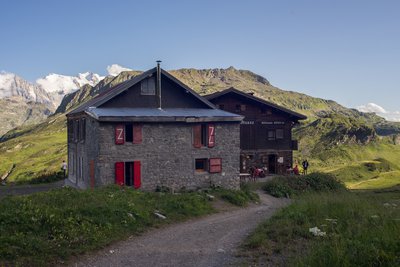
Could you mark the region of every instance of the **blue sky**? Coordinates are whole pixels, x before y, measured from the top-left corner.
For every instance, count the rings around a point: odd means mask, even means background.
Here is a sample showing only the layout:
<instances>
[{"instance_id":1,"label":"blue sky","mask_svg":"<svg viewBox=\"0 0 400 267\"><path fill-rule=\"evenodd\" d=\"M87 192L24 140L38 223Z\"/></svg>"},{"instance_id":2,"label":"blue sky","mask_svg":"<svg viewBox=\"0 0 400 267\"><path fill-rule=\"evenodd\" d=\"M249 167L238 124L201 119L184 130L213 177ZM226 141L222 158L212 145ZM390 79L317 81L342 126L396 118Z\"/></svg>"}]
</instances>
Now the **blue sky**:
<instances>
[{"instance_id":1,"label":"blue sky","mask_svg":"<svg viewBox=\"0 0 400 267\"><path fill-rule=\"evenodd\" d=\"M222 1L156 1L120 1L116 0L80 1L36 1L2 0L0 14L0 70L12 72L32 81L51 72L74 76L77 72L92 71L105 75L107 66L115 63L134 69L145 70L154 66L157 59L162 59L164 69L188 68L223 68L231 66L241 69L248 69L265 77L274 85L283 89L301 92L314 96L334 100L348 107L355 107L373 102L390 112L400 111L400 1L354 1L308 1L304 0L282 1Z\"/></svg>"}]
</instances>

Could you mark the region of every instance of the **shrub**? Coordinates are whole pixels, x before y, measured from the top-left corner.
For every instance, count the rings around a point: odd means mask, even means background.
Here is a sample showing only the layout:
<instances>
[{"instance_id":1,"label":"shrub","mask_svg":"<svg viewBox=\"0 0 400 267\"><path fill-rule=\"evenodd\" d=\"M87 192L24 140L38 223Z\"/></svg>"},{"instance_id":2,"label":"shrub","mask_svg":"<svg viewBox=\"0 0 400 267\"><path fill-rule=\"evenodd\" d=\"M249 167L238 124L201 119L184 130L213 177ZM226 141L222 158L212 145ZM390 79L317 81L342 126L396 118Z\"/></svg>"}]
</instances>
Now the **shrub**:
<instances>
[{"instance_id":1,"label":"shrub","mask_svg":"<svg viewBox=\"0 0 400 267\"><path fill-rule=\"evenodd\" d=\"M218 188L214 190L215 194L216 194L223 199L234 205L239 206L244 206L249 202L254 202L259 200L259 196L255 193L251 191L249 187L243 185L240 190L233 190Z\"/></svg>"},{"instance_id":2,"label":"shrub","mask_svg":"<svg viewBox=\"0 0 400 267\"><path fill-rule=\"evenodd\" d=\"M345 188L343 184L337 180L333 175L322 173L313 173L308 175L302 176L290 176L276 177L274 178L263 186L263 190L272 195L276 197L283 197L298 194L309 191L332 191L341 190Z\"/></svg>"}]
</instances>

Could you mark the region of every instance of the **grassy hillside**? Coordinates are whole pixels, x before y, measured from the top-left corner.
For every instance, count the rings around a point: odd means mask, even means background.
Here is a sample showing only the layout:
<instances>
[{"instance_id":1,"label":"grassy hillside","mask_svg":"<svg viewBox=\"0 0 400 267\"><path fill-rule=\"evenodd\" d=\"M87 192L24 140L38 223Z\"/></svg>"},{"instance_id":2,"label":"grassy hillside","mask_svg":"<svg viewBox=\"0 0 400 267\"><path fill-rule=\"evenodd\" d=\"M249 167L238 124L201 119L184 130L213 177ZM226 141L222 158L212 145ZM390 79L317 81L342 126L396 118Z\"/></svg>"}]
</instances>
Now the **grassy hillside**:
<instances>
[{"instance_id":1,"label":"grassy hillside","mask_svg":"<svg viewBox=\"0 0 400 267\"><path fill-rule=\"evenodd\" d=\"M300 151L295 153L297 159L309 158L311 164L311 170L319 170L332 172L352 187L370 187L376 185L396 184L400 161L400 134L400 124L386 122L384 119L374 114L369 114L346 108L333 101L316 98L295 92L285 91L271 85L265 78L246 70L239 70L232 67L226 69L207 69L203 70L189 69L182 69L169 72L201 94L207 94L227 88L232 86L247 92L252 91L255 95L306 115L310 118L304 122L294 131L295 138L299 140ZM76 92L66 96L57 110L57 115L36 126L24 126L16 129L3 136L0 146L0 174L6 173L14 163L16 167L8 179L12 181L27 181L41 175L48 174L58 171L62 160L66 158L66 125L64 112L69 110L88 100L111 87L141 73L140 71L130 71L122 73L116 77L108 77L94 87L86 85ZM390 163L391 168L387 170L378 168L372 172L364 165L369 162L375 165L382 161ZM354 179L357 175L369 181L364 183L359 179Z\"/></svg>"},{"instance_id":2,"label":"grassy hillside","mask_svg":"<svg viewBox=\"0 0 400 267\"><path fill-rule=\"evenodd\" d=\"M15 164L15 168L7 180L21 182L31 180L40 176L49 175L59 171L61 166L62 160L67 160L67 141L66 120L64 115L59 115L54 117L49 118L44 122L34 126L24 127L18 128L4 136L3 139L9 139L0 143L0 172L2 176L6 172Z\"/></svg>"},{"instance_id":3,"label":"grassy hillside","mask_svg":"<svg viewBox=\"0 0 400 267\"><path fill-rule=\"evenodd\" d=\"M364 117L351 117L338 114L330 114L303 125L295 129L294 135L299 141L300 151L295 153L295 158L299 163L305 158L309 159L311 166L311 170L321 171L334 174L337 178L346 183L347 187L360 189L373 188L383 188L400 184L400 142L398 142L398 135L382 136L378 135L374 122Z\"/></svg>"}]
</instances>

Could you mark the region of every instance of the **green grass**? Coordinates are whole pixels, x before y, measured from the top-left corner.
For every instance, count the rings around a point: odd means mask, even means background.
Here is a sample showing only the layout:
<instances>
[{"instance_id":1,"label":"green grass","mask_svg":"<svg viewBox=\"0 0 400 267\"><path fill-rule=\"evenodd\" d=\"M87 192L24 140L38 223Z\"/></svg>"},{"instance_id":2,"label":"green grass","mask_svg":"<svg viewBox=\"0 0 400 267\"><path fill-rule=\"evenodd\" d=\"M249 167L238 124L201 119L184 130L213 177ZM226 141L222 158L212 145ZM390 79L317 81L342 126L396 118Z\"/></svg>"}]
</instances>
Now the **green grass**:
<instances>
[{"instance_id":1,"label":"green grass","mask_svg":"<svg viewBox=\"0 0 400 267\"><path fill-rule=\"evenodd\" d=\"M116 186L110 186L86 191L65 188L26 196L5 197L0 203L0 266L51 266L66 260L73 255L78 255L84 252L101 248L110 243L126 238L131 235L136 235L151 227L183 220L193 217L211 213L215 211L205 192L197 192L174 194L158 192L143 192ZM250 200L240 201L246 193L242 190L220 190L208 192L212 194L231 195L229 201L238 205L244 205ZM168 218L164 220L159 218L154 214L155 210Z\"/></svg>"},{"instance_id":2,"label":"green grass","mask_svg":"<svg viewBox=\"0 0 400 267\"><path fill-rule=\"evenodd\" d=\"M400 171L390 171L392 172L387 172L380 174L376 177L358 182L354 183L347 183L347 186L351 189L378 189L389 188L398 185L400 185Z\"/></svg>"},{"instance_id":3,"label":"green grass","mask_svg":"<svg viewBox=\"0 0 400 267\"><path fill-rule=\"evenodd\" d=\"M281 210L269 220L260 225L252 235L246 240L244 248L251 256L254 261L261 264L269 258L274 265L281 258L291 258L286 264L290 266L399 266L400 262L400 204L400 192L398 188L393 192L379 192L364 191L354 192L344 191L323 193L319 192L306 193L298 197L293 204ZM313 227L317 227L327 234L322 237L313 236L308 230Z\"/></svg>"},{"instance_id":4,"label":"green grass","mask_svg":"<svg viewBox=\"0 0 400 267\"><path fill-rule=\"evenodd\" d=\"M8 171L14 163L15 168L7 180L10 182L25 183L40 177L51 176L59 171L61 166L62 160L66 160L67 154L66 120L64 115L53 117L38 125L34 126L30 126L21 131L16 129L15 133L16 137L7 136L8 140L0 143L0 173L1 175Z\"/></svg>"},{"instance_id":5,"label":"green grass","mask_svg":"<svg viewBox=\"0 0 400 267\"><path fill-rule=\"evenodd\" d=\"M269 194L276 197L289 197L302 194L306 192L323 191L339 191L345 189L344 185L340 182L333 176L329 174L321 173L312 173L312 174L297 176L281 176L275 177L271 180L265 183L262 188Z\"/></svg>"},{"instance_id":6,"label":"green grass","mask_svg":"<svg viewBox=\"0 0 400 267\"><path fill-rule=\"evenodd\" d=\"M213 194L228 202L237 206L244 206L248 204L250 202L255 202L259 201L259 197L258 194L254 193L253 191L248 184L241 184L241 190L237 191L236 191L220 188L213 190Z\"/></svg>"}]
</instances>

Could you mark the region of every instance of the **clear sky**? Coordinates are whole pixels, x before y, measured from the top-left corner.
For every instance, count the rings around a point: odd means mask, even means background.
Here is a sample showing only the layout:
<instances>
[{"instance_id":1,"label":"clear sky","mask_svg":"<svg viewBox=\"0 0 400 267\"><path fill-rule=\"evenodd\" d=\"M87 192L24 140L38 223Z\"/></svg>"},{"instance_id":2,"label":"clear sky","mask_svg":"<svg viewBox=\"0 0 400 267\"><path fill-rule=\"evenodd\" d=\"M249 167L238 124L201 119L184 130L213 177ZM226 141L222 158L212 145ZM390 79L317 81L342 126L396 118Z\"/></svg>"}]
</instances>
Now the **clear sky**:
<instances>
[{"instance_id":1,"label":"clear sky","mask_svg":"<svg viewBox=\"0 0 400 267\"><path fill-rule=\"evenodd\" d=\"M145 70L154 66L157 59L163 60L163 69L188 68L223 68L231 66L241 69L248 69L267 78L274 85L283 89L301 92L314 96L334 100L348 107L355 107L372 102L391 112L400 111L400 1L378 0L374 1L362 0L326 1L322 0L264 1L249 0L175 1L162 0L142 1L96 0L40 1L2 0L0 7L0 70L12 72L32 81L51 72L68 75L75 75L79 72L90 71L105 75L106 66L116 63L134 69Z\"/></svg>"}]
</instances>

